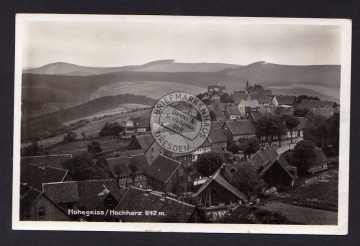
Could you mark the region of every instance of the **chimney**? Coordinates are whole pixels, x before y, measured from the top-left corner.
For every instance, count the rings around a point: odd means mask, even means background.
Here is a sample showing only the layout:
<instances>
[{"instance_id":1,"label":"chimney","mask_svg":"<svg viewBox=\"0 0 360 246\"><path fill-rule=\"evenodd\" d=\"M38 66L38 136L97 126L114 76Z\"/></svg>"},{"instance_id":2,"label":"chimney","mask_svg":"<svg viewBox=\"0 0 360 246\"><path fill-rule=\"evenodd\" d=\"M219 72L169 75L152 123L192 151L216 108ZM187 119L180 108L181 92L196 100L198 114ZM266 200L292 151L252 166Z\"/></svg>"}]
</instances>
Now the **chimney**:
<instances>
[{"instance_id":1,"label":"chimney","mask_svg":"<svg viewBox=\"0 0 360 246\"><path fill-rule=\"evenodd\" d=\"M28 191L29 189L28 183L21 183L20 186L20 193L22 194Z\"/></svg>"}]
</instances>

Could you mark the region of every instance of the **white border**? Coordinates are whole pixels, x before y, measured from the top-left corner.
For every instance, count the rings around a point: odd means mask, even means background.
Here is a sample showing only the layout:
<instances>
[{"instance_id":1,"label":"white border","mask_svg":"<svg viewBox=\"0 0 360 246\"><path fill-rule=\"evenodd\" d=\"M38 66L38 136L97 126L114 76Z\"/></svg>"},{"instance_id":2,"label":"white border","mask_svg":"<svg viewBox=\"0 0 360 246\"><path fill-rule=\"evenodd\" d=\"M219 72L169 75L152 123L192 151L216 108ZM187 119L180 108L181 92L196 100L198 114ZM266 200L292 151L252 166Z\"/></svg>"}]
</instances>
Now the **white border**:
<instances>
[{"instance_id":1,"label":"white border","mask_svg":"<svg viewBox=\"0 0 360 246\"><path fill-rule=\"evenodd\" d=\"M228 17L190 17L168 16L121 16L99 15L66 15L44 14L16 14L15 67L14 114L13 177L13 195L12 228L16 230L37 230L114 231L169 232L195 232L218 233L259 233L282 234L312 234L335 235L345 235L348 231L348 202L349 180L350 105L351 73L351 32L352 24L351 20L329 19L272 18L250 18ZM89 21L117 21L124 22L128 21L137 22L172 22L191 23L195 22L214 23L237 23L254 25L259 24L270 24L333 25L342 27L341 61L340 122L340 152L339 161L340 165L339 176L339 200L338 225L330 226L300 225L257 225L235 224L194 224L130 223L93 222L89 223L69 222L27 222L19 220L20 154L21 90L22 62L22 39L23 23L27 21L56 21L72 21L76 20Z\"/></svg>"}]
</instances>

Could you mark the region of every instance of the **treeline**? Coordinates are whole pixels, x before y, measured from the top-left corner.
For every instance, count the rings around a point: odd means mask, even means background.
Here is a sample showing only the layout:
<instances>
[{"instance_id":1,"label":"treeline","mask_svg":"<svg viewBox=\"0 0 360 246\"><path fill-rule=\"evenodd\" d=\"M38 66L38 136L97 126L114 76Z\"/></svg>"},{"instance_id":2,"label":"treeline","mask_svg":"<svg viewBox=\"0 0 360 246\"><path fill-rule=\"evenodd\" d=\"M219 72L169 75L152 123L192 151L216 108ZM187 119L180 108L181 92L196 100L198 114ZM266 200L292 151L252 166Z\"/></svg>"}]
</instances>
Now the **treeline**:
<instances>
[{"instance_id":1,"label":"treeline","mask_svg":"<svg viewBox=\"0 0 360 246\"><path fill-rule=\"evenodd\" d=\"M62 122L74 120L92 115L100 112L106 110L118 107L119 105L127 103L134 103L147 105L152 106L157 100L140 95L126 94L111 96L102 97L77 106L65 109L60 111L39 116L39 117L30 118L22 121L22 139L25 140L55 128L62 127Z\"/></svg>"}]
</instances>

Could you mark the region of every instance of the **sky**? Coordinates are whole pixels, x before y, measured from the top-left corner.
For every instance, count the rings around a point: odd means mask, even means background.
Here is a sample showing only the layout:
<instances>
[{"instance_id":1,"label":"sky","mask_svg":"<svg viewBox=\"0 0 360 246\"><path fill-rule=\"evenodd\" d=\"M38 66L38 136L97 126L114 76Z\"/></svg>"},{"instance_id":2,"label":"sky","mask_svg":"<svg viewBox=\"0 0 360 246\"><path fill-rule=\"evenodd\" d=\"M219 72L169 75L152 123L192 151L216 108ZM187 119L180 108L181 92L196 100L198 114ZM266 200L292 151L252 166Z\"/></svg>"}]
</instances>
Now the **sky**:
<instances>
[{"instance_id":1,"label":"sky","mask_svg":"<svg viewBox=\"0 0 360 246\"><path fill-rule=\"evenodd\" d=\"M98 19L77 20L34 20L24 22L22 33L22 68L29 68L39 67L50 63L61 62L66 62L84 66L97 67L116 67L128 65L138 65L157 60L172 59L178 62L196 63L201 62L214 63L225 63L245 65L260 61L271 63L293 65L300 65L341 64L341 26L324 25L294 24L289 23L276 24L256 23L237 21L227 21L221 18L215 18L210 21L182 18L177 17L176 19L149 19L143 18L139 20L119 18L102 21Z\"/></svg>"}]
</instances>

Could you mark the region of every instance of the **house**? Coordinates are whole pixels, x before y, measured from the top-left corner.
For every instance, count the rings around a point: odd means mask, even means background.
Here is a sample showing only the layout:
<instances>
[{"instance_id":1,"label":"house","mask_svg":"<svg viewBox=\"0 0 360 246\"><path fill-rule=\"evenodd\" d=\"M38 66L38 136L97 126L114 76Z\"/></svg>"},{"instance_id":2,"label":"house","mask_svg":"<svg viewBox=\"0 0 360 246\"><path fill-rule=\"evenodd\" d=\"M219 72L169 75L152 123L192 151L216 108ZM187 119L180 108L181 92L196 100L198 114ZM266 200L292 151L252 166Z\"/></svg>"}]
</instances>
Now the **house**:
<instances>
[{"instance_id":1,"label":"house","mask_svg":"<svg viewBox=\"0 0 360 246\"><path fill-rule=\"evenodd\" d=\"M144 135L137 135L129 145L127 149L132 151L133 150L142 150L150 166L152 164L158 156L159 154L163 154L163 149L155 140L152 134L146 134Z\"/></svg>"},{"instance_id":2,"label":"house","mask_svg":"<svg viewBox=\"0 0 360 246\"><path fill-rule=\"evenodd\" d=\"M238 108L239 107L227 107L225 111L225 119L230 120L228 119L232 120L239 119L241 118L241 114Z\"/></svg>"},{"instance_id":3,"label":"house","mask_svg":"<svg viewBox=\"0 0 360 246\"><path fill-rule=\"evenodd\" d=\"M225 116L223 112L220 110L216 110L216 109L212 111L210 111L211 119L214 121L221 121L225 120Z\"/></svg>"},{"instance_id":4,"label":"house","mask_svg":"<svg viewBox=\"0 0 360 246\"><path fill-rule=\"evenodd\" d=\"M297 108L300 109L305 109L310 110L314 108L325 108L329 109L336 108L337 105L336 102L330 101L326 101L307 99L302 99L300 103Z\"/></svg>"},{"instance_id":5,"label":"house","mask_svg":"<svg viewBox=\"0 0 360 246\"><path fill-rule=\"evenodd\" d=\"M124 188L128 187L132 185L136 187L142 188L146 188L147 180L144 174L144 170L149 167L149 165L144 155L135 155L133 156L125 156L113 158L107 158L106 161L110 171L113 177L118 180L119 187ZM115 167L124 164L126 164L128 170L127 173L118 173ZM137 169L135 173L134 180L134 185L132 182L130 165L136 165Z\"/></svg>"},{"instance_id":6,"label":"house","mask_svg":"<svg viewBox=\"0 0 360 246\"><path fill-rule=\"evenodd\" d=\"M210 98L211 101L216 102L220 102L220 97L224 95L226 87L225 86L215 85L213 86L208 86L208 94Z\"/></svg>"},{"instance_id":7,"label":"house","mask_svg":"<svg viewBox=\"0 0 360 246\"><path fill-rule=\"evenodd\" d=\"M292 167L286 160L284 156L279 155L274 148L270 147L257 151L252 157L249 161L254 167L254 170L258 173L259 177L264 179L268 186L269 187L275 187L280 189L293 186L296 178L295 173L296 175L296 168Z\"/></svg>"},{"instance_id":8,"label":"house","mask_svg":"<svg viewBox=\"0 0 360 246\"><path fill-rule=\"evenodd\" d=\"M152 165L144 171L148 181L147 186L150 189L177 194L184 192L189 192L192 188L192 183L193 181L186 170L181 164L181 163L169 157L163 155L159 155Z\"/></svg>"},{"instance_id":9,"label":"house","mask_svg":"<svg viewBox=\"0 0 360 246\"><path fill-rule=\"evenodd\" d=\"M264 179L270 189L270 187L275 187L279 190L289 187L293 187L296 177L288 170L292 167L290 165L283 156L277 156L279 157L275 160L265 165L259 175L260 178Z\"/></svg>"},{"instance_id":10,"label":"house","mask_svg":"<svg viewBox=\"0 0 360 246\"><path fill-rule=\"evenodd\" d=\"M119 221L124 222L171 222L186 223L191 221L195 212L195 206L175 199L171 197L167 196L167 194L154 191L146 190L134 187L130 187L125 194L123 198L113 212L113 216Z\"/></svg>"},{"instance_id":11,"label":"house","mask_svg":"<svg viewBox=\"0 0 360 246\"><path fill-rule=\"evenodd\" d=\"M227 204L243 202L247 203L248 201L246 196L241 192L230 184L223 176L224 171L225 167L222 166L212 175L205 181L199 189L192 197L198 197L201 203L206 207L217 206L224 204Z\"/></svg>"},{"instance_id":12,"label":"house","mask_svg":"<svg viewBox=\"0 0 360 246\"><path fill-rule=\"evenodd\" d=\"M206 139L203 144L199 147L193 150L192 153L192 162L196 162L199 157L199 156L203 154L211 151L212 149L212 145L208 138Z\"/></svg>"},{"instance_id":13,"label":"house","mask_svg":"<svg viewBox=\"0 0 360 246\"><path fill-rule=\"evenodd\" d=\"M222 128L229 141L237 141L242 138L251 138L256 136L256 131L255 127L251 121L249 120L239 120L237 121L226 121L226 122Z\"/></svg>"},{"instance_id":14,"label":"house","mask_svg":"<svg viewBox=\"0 0 360 246\"><path fill-rule=\"evenodd\" d=\"M209 134L208 139L211 145L211 149L217 149L226 150L228 141L227 137L224 132L223 129L212 129Z\"/></svg>"},{"instance_id":15,"label":"house","mask_svg":"<svg viewBox=\"0 0 360 246\"><path fill-rule=\"evenodd\" d=\"M71 160L72 156L71 154L58 154L56 155L33 156L29 156L21 157L20 163L21 169L21 173L27 165L38 165L54 167L59 168L63 168L63 165L70 160Z\"/></svg>"},{"instance_id":16,"label":"house","mask_svg":"<svg viewBox=\"0 0 360 246\"><path fill-rule=\"evenodd\" d=\"M250 95L256 95L254 94L261 95L265 95L270 96L272 95L272 91L270 90L266 90L260 85L255 84L254 86L249 86L248 81L246 87L246 89L245 87L247 93Z\"/></svg>"},{"instance_id":17,"label":"house","mask_svg":"<svg viewBox=\"0 0 360 246\"><path fill-rule=\"evenodd\" d=\"M254 100L259 101L257 102L261 105L259 106L269 106L271 101L270 100L271 96L266 95L262 94L252 94L254 95L249 95L247 99L248 100Z\"/></svg>"},{"instance_id":18,"label":"house","mask_svg":"<svg viewBox=\"0 0 360 246\"><path fill-rule=\"evenodd\" d=\"M177 153L171 152L167 150L164 151L165 156L167 156L181 163L184 167L188 167L192 165L193 161L192 160L192 152L186 153Z\"/></svg>"},{"instance_id":19,"label":"house","mask_svg":"<svg viewBox=\"0 0 360 246\"><path fill-rule=\"evenodd\" d=\"M275 95L273 98L272 103L274 106L279 107L294 107L294 106L296 102L296 96L279 95Z\"/></svg>"},{"instance_id":20,"label":"house","mask_svg":"<svg viewBox=\"0 0 360 246\"><path fill-rule=\"evenodd\" d=\"M307 121L305 117L297 117L299 121L298 127L297 125L292 131L292 138L294 139L298 138L302 138L303 136L304 128L306 127L307 123ZM291 131L289 130L288 129L287 138L291 138Z\"/></svg>"},{"instance_id":21,"label":"house","mask_svg":"<svg viewBox=\"0 0 360 246\"><path fill-rule=\"evenodd\" d=\"M107 209L112 210L117 206L123 195L121 190L120 190L116 181L109 179L103 180L72 181L65 182L49 183L43 185L44 194L61 207L75 220L96 221L112 221L115 219L109 215L105 215L104 213ZM96 214L89 214L90 211L95 211L99 212Z\"/></svg>"},{"instance_id":22,"label":"house","mask_svg":"<svg viewBox=\"0 0 360 246\"><path fill-rule=\"evenodd\" d=\"M72 219L65 210L59 206L45 195L44 192L38 190L33 188L26 184L21 184L20 187L20 220L23 221L69 221Z\"/></svg>"},{"instance_id":23,"label":"house","mask_svg":"<svg viewBox=\"0 0 360 246\"><path fill-rule=\"evenodd\" d=\"M264 167L275 161L278 157L278 154L274 148L270 147L270 148L261 149L254 154L249 161L254 166L254 170L259 173L264 169Z\"/></svg>"},{"instance_id":24,"label":"house","mask_svg":"<svg viewBox=\"0 0 360 246\"><path fill-rule=\"evenodd\" d=\"M242 100L246 100L248 96L248 94L246 93L234 93L230 96L233 98L234 102L234 103L238 105L241 101Z\"/></svg>"},{"instance_id":25,"label":"house","mask_svg":"<svg viewBox=\"0 0 360 246\"><path fill-rule=\"evenodd\" d=\"M329 160L322 150L321 148L315 148L314 151L316 158L315 156L315 160L313 163L307 170L308 173L313 173L325 170L327 170L329 162Z\"/></svg>"},{"instance_id":26,"label":"house","mask_svg":"<svg viewBox=\"0 0 360 246\"><path fill-rule=\"evenodd\" d=\"M42 183L57 182L67 181L68 170L53 167L38 165L34 165L30 164L32 165L27 165L23 171L20 175L20 182L22 183L26 183L27 185L40 191L42 191Z\"/></svg>"},{"instance_id":27,"label":"house","mask_svg":"<svg viewBox=\"0 0 360 246\"><path fill-rule=\"evenodd\" d=\"M255 100L247 100L249 101L242 100L238 106L238 108L240 112L241 116L246 117L248 117L252 111L253 112L259 111L260 107L260 104Z\"/></svg>"},{"instance_id":28,"label":"house","mask_svg":"<svg viewBox=\"0 0 360 246\"><path fill-rule=\"evenodd\" d=\"M130 135L145 134L150 132L151 131L150 126L150 121L148 117L133 117L131 118L125 122L124 130L123 131L124 135Z\"/></svg>"}]
</instances>

